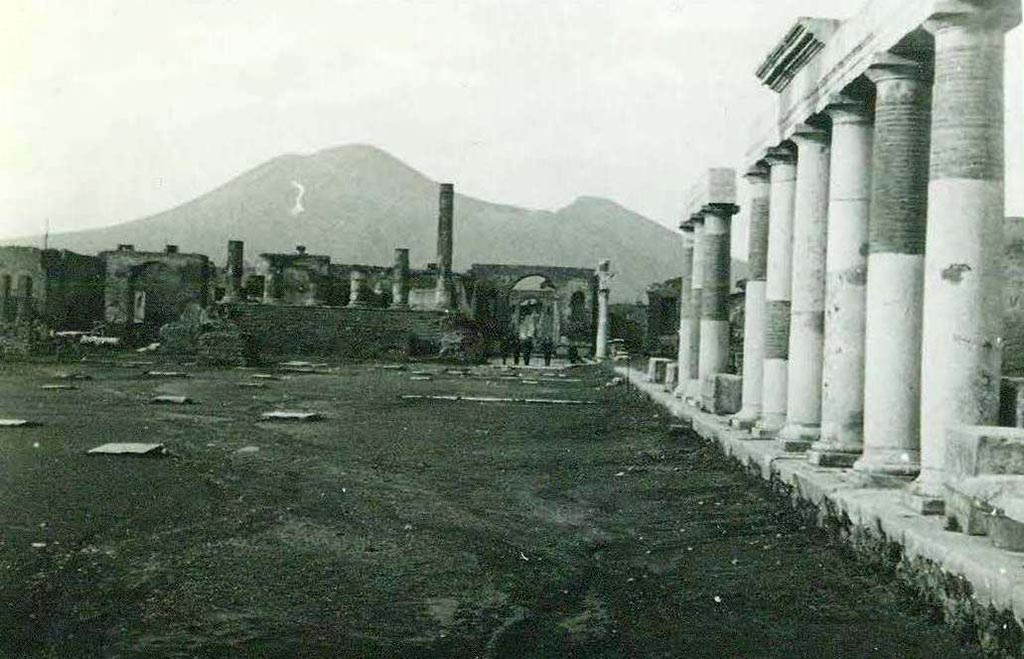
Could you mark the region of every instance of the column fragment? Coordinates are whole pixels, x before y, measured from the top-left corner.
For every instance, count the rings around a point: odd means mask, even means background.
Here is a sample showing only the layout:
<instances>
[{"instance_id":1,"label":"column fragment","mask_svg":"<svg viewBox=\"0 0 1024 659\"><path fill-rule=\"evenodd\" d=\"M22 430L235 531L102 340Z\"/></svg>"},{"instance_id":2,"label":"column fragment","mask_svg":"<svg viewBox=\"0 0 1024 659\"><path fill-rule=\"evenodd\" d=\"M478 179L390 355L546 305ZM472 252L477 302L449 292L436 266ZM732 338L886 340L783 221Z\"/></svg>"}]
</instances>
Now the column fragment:
<instances>
[{"instance_id":1,"label":"column fragment","mask_svg":"<svg viewBox=\"0 0 1024 659\"><path fill-rule=\"evenodd\" d=\"M403 248L396 248L394 254L394 261L392 271L392 296L391 307L400 309L408 307L409 294L408 289L409 265L409 249Z\"/></svg>"},{"instance_id":2,"label":"column fragment","mask_svg":"<svg viewBox=\"0 0 1024 659\"><path fill-rule=\"evenodd\" d=\"M918 449L924 244L926 222L930 112L930 86L927 66L886 53L877 56L866 74L876 85L875 131L872 161L873 177L868 238L868 268L866 298L863 453L853 466L860 471L908 476L916 474L920 466Z\"/></svg>"},{"instance_id":3,"label":"column fragment","mask_svg":"<svg viewBox=\"0 0 1024 659\"><path fill-rule=\"evenodd\" d=\"M832 121L832 133L826 269L825 326L822 379L821 438L812 448L808 460L819 466L850 467L860 456L863 444L863 405L864 349L868 230L870 201L873 128L869 111L861 102L842 99L826 109Z\"/></svg>"},{"instance_id":4,"label":"column fragment","mask_svg":"<svg viewBox=\"0 0 1024 659\"><path fill-rule=\"evenodd\" d=\"M792 260L792 238L796 175L796 162L794 149L788 145L770 149L764 159L770 166L770 189L768 245L765 294L766 303L764 376L762 394L762 415L754 429L754 436L773 437L782 427L786 419Z\"/></svg>"},{"instance_id":5,"label":"column fragment","mask_svg":"<svg viewBox=\"0 0 1024 659\"><path fill-rule=\"evenodd\" d=\"M925 25L935 36L935 84L933 89L928 216L924 270L921 400L921 473L912 490L926 497L941 497L947 430L954 425L994 425L998 416L1003 320L1002 297L1002 232L1004 217L1004 72L1005 31L1020 22L1020 0L989 2L984 9L967 3L939 2L937 14Z\"/></svg>"},{"instance_id":6,"label":"column fragment","mask_svg":"<svg viewBox=\"0 0 1024 659\"><path fill-rule=\"evenodd\" d=\"M687 382L696 376L697 361L693 359L693 346L699 343L699 318L694 315L692 307L692 295L694 248L694 225L688 220L681 223L679 228L682 234L683 255L681 265L680 312L677 382L675 393L677 397L685 396Z\"/></svg>"},{"instance_id":7,"label":"column fragment","mask_svg":"<svg viewBox=\"0 0 1024 659\"><path fill-rule=\"evenodd\" d=\"M602 260L599 264L597 269L598 285L598 313L594 355L596 360L601 361L607 357L607 348L608 338L610 282L611 276L609 260Z\"/></svg>"},{"instance_id":8,"label":"column fragment","mask_svg":"<svg viewBox=\"0 0 1024 659\"><path fill-rule=\"evenodd\" d=\"M743 428L751 428L761 416L762 398L766 313L765 283L767 268L770 186L770 170L766 163L759 162L744 175L750 186L750 210L748 224L748 277L745 289L742 408L731 420L732 425Z\"/></svg>"},{"instance_id":9,"label":"column fragment","mask_svg":"<svg viewBox=\"0 0 1024 659\"><path fill-rule=\"evenodd\" d=\"M453 258L453 236L454 186L450 183L441 183L439 191L439 212L437 242L437 266L438 276L435 294L435 304L440 309L450 309L454 301L454 296L452 276Z\"/></svg>"}]
</instances>

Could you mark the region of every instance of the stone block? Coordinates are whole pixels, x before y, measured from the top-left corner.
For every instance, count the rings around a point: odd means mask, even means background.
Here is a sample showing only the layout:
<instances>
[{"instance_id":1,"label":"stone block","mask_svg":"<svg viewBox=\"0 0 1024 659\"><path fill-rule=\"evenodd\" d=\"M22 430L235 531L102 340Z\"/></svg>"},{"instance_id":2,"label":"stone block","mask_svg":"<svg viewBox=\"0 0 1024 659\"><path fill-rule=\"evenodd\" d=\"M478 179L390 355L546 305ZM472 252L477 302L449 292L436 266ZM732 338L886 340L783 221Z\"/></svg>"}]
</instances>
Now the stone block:
<instances>
[{"instance_id":1,"label":"stone block","mask_svg":"<svg viewBox=\"0 0 1024 659\"><path fill-rule=\"evenodd\" d=\"M700 213L703 208L710 205L730 205L735 204L737 199L736 188L736 173L734 169L728 168L709 168L690 189L686 208L691 215Z\"/></svg>"},{"instance_id":2,"label":"stone block","mask_svg":"<svg viewBox=\"0 0 1024 659\"><path fill-rule=\"evenodd\" d=\"M677 383L678 367L678 362L669 362L665 367L664 385L666 391L674 391Z\"/></svg>"},{"instance_id":3,"label":"stone block","mask_svg":"<svg viewBox=\"0 0 1024 659\"><path fill-rule=\"evenodd\" d=\"M647 374L648 380L653 383L664 383L666 367L672 360L665 358L658 358L649 358Z\"/></svg>"},{"instance_id":4,"label":"stone block","mask_svg":"<svg viewBox=\"0 0 1024 659\"><path fill-rule=\"evenodd\" d=\"M742 379L739 375L725 374L715 374L707 377L702 381L701 405L704 410L716 415L736 414L741 408L742 402Z\"/></svg>"},{"instance_id":5,"label":"stone block","mask_svg":"<svg viewBox=\"0 0 1024 659\"><path fill-rule=\"evenodd\" d=\"M1024 429L989 426L958 426L948 430L945 465L948 478L955 479L984 475L1009 474L1024 475Z\"/></svg>"}]
</instances>

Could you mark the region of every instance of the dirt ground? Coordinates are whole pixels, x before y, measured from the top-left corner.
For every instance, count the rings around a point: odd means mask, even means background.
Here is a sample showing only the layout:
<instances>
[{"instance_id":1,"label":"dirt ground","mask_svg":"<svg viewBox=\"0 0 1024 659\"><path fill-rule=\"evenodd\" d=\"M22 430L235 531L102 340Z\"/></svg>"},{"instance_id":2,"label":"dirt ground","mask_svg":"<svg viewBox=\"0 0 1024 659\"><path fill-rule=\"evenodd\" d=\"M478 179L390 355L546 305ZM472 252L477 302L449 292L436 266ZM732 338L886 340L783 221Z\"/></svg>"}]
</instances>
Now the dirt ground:
<instances>
[{"instance_id":1,"label":"dirt ground","mask_svg":"<svg viewBox=\"0 0 1024 659\"><path fill-rule=\"evenodd\" d=\"M144 372L176 365L16 364L0 367L0 417L27 418L39 426L0 429L0 657L978 657L885 574L877 574L806 524L801 516L695 436L669 433L670 419L627 387L603 387L609 376L592 367L521 376L482 366L463 376L435 365L392 370L376 365L346 365L310 373L186 368L189 378L154 378ZM162 441L170 455L156 458L86 456L86 449L110 441ZM594 400L586 406L401 399L402 394L456 394L483 396ZM316 411L325 417L316 423L263 422L258 414L281 409ZM148 404L155 394L186 394L197 401L184 407ZM91 380L56 380L58 372L89 373ZM75 390L42 390L52 383L74 384ZM282 379L254 380L253 374L271 372ZM432 380L412 380L418 370L431 371ZM255 380L263 389L237 386Z\"/></svg>"}]
</instances>

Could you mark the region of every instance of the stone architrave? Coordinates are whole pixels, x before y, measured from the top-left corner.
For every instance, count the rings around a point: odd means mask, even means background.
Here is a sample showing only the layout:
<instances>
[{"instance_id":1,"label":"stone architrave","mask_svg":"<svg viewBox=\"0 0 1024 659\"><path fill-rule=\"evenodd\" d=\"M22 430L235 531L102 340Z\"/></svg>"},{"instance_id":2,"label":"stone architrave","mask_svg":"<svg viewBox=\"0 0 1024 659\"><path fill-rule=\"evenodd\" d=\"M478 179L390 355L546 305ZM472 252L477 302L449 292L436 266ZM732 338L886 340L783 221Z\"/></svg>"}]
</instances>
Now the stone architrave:
<instances>
[{"instance_id":1,"label":"stone architrave","mask_svg":"<svg viewBox=\"0 0 1024 659\"><path fill-rule=\"evenodd\" d=\"M762 414L753 431L756 437L772 437L783 427L786 418L792 261L793 218L796 184L796 156L792 146L786 145L769 149L764 159L770 167L769 227L765 295L766 299L765 354L763 369Z\"/></svg>"},{"instance_id":2,"label":"stone architrave","mask_svg":"<svg viewBox=\"0 0 1024 659\"><path fill-rule=\"evenodd\" d=\"M925 25L935 38L935 83L933 89L927 231L924 270L921 399L921 471L912 491L926 498L941 498L947 432L955 425L993 425L998 416L1003 324L1002 281L1004 202L1004 83L1005 31L1020 23L1020 0L996 0L987 4L938 1L935 15Z\"/></svg>"},{"instance_id":3,"label":"stone architrave","mask_svg":"<svg viewBox=\"0 0 1024 659\"><path fill-rule=\"evenodd\" d=\"M868 225L870 204L873 127L870 112L861 102L843 98L825 109L832 119L832 134L826 268L825 328L822 385L821 438L811 448L808 459L817 466L851 467L861 453L863 445L863 401L865 321Z\"/></svg>"},{"instance_id":4,"label":"stone architrave","mask_svg":"<svg viewBox=\"0 0 1024 659\"><path fill-rule=\"evenodd\" d=\"M930 82L928 68L920 63L887 53L877 55L866 75L876 85L875 129L872 160L873 177L868 238L868 267L866 297L863 453L853 466L858 471L905 476L915 475L919 468L919 433L922 295L928 176Z\"/></svg>"}]
</instances>

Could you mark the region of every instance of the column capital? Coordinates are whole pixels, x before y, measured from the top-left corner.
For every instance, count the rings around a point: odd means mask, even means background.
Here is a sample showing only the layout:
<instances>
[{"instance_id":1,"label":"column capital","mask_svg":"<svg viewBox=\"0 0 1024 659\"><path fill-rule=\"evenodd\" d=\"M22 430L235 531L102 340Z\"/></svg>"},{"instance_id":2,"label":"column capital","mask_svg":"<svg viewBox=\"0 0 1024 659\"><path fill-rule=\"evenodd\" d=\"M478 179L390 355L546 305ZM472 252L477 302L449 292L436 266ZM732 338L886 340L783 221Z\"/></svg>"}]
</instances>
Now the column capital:
<instances>
[{"instance_id":1,"label":"column capital","mask_svg":"<svg viewBox=\"0 0 1024 659\"><path fill-rule=\"evenodd\" d=\"M829 144L829 134L827 130L822 129L806 124L802 123L794 126L794 131L790 138L799 147L806 143Z\"/></svg>"},{"instance_id":2,"label":"column capital","mask_svg":"<svg viewBox=\"0 0 1024 659\"><path fill-rule=\"evenodd\" d=\"M707 214L713 215L720 218L728 219L735 215L739 212L739 206L731 203L709 203L702 207L701 211L702 215Z\"/></svg>"},{"instance_id":3,"label":"column capital","mask_svg":"<svg viewBox=\"0 0 1024 659\"><path fill-rule=\"evenodd\" d=\"M770 165L764 160L759 160L750 167L742 176L752 184L763 183L768 183L770 179Z\"/></svg>"},{"instance_id":4,"label":"column capital","mask_svg":"<svg viewBox=\"0 0 1024 659\"><path fill-rule=\"evenodd\" d=\"M934 34L949 28L964 27L1008 31L1021 23L1021 0L995 0L982 5L978 3L961 0L938 0L935 4L933 13L923 24L924 29Z\"/></svg>"},{"instance_id":5,"label":"column capital","mask_svg":"<svg viewBox=\"0 0 1024 659\"><path fill-rule=\"evenodd\" d=\"M791 147L779 145L781 146L772 147L767 150L764 159L770 166L774 167L778 165L794 165L796 161L796 153Z\"/></svg>"},{"instance_id":6,"label":"column capital","mask_svg":"<svg viewBox=\"0 0 1024 659\"><path fill-rule=\"evenodd\" d=\"M692 223L692 218L687 218L678 222L678 229L688 235L693 233L694 227Z\"/></svg>"},{"instance_id":7,"label":"column capital","mask_svg":"<svg viewBox=\"0 0 1024 659\"><path fill-rule=\"evenodd\" d=\"M850 124L861 125L871 124L873 120L870 109L864 101L842 94L837 94L825 108L822 112L831 118L833 126Z\"/></svg>"},{"instance_id":8,"label":"column capital","mask_svg":"<svg viewBox=\"0 0 1024 659\"><path fill-rule=\"evenodd\" d=\"M877 85L881 82L892 80L926 81L930 79L930 68L921 62L886 51L874 55L864 75L870 80Z\"/></svg>"}]
</instances>

